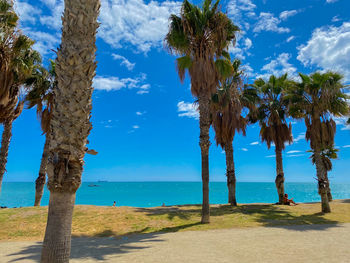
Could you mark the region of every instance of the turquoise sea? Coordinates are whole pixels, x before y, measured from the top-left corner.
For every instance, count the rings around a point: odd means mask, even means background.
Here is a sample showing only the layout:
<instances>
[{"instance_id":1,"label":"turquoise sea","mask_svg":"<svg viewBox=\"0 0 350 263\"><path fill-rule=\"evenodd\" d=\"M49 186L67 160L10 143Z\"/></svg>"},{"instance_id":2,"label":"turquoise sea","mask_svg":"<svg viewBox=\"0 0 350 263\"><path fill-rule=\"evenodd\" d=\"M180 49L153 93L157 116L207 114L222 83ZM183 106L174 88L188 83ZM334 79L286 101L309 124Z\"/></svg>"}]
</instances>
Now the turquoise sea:
<instances>
[{"instance_id":1,"label":"turquoise sea","mask_svg":"<svg viewBox=\"0 0 350 263\"><path fill-rule=\"evenodd\" d=\"M76 200L76 204L107 206L112 205L114 200L117 202L117 206L125 206L146 207L161 206L163 202L167 205L190 204L200 204L202 200L201 186L201 182L91 182L83 182L77 193ZM35 189L34 183L24 182L4 182L2 186L2 191L0 195L0 206L17 207L32 206L34 202ZM237 201L240 203L273 203L277 202L277 195L274 183L265 183L239 182L237 185ZM285 188L290 197L293 197L296 202L310 202L321 201L317 192L317 184L316 183L286 183ZM227 202L227 188L225 182L212 182L210 185L210 204L222 204ZM334 199L345 199L350 198L350 183L333 183L331 188ZM46 188L41 205L48 205L49 192ZM93 188L88 185L98 185Z\"/></svg>"}]
</instances>

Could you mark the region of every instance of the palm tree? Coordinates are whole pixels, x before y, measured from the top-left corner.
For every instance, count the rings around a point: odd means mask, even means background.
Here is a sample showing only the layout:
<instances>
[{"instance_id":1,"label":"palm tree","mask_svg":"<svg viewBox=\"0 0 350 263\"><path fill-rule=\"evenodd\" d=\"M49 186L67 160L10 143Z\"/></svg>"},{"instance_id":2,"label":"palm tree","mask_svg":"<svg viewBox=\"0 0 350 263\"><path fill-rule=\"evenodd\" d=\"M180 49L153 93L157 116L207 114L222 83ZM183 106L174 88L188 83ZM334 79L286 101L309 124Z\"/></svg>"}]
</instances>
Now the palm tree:
<instances>
[{"instance_id":1,"label":"palm tree","mask_svg":"<svg viewBox=\"0 0 350 263\"><path fill-rule=\"evenodd\" d=\"M38 67L32 77L27 80L25 84L29 87L31 87L31 89L26 96L26 100L28 104L28 108L37 107L37 115L41 122L41 128L45 137L45 142L39 171L39 175L35 182L36 183L35 187L36 189L34 206L39 206L43 195L46 178L46 171L48 158L50 139L50 123L52 110L53 96L53 90L57 87L57 82L55 79L55 62L51 60L50 68L47 70L41 66Z\"/></svg>"},{"instance_id":2,"label":"palm tree","mask_svg":"<svg viewBox=\"0 0 350 263\"><path fill-rule=\"evenodd\" d=\"M337 153L339 150L334 148L333 146L331 147L324 149L321 150L321 156L322 162L325 168L326 172L327 189L327 193L328 201L332 201L333 199L331 192L330 186L330 182L328 176L328 172L332 170L333 166L331 159L337 159L338 157ZM313 150L311 150L307 152L312 152L311 159L313 164L315 165L315 155Z\"/></svg>"},{"instance_id":3,"label":"palm tree","mask_svg":"<svg viewBox=\"0 0 350 263\"><path fill-rule=\"evenodd\" d=\"M233 151L233 140L236 132L241 132L245 136L247 121L241 114L244 106L250 108L255 103L247 96L250 90L246 88L244 90L242 77L243 73L239 68L241 63L239 60L234 60L232 64L233 66L233 72L231 76L221 81L221 84L216 93L212 96L211 105L212 123L215 133L216 144L221 146L221 148L225 151L226 159L226 170L228 193L228 203L234 206L237 206L236 195L236 181Z\"/></svg>"},{"instance_id":4,"label":"palm tree","mask_svg":"<svg viewBox=\"0 0 350 263\"><path fill-rule=\"evenodd\" d=\"M50 133L51 141L49 147L49 155L47 169L48 182L47 186L50 192L48 217L41 258L41 262L49 263L62 262L69 262L71 243L71 224L76 192L80 185L84 162L83 159L86 152L87 138L92 128L90 120L92 105L91 99L93 90L92 83L96 68L95 56L96 48L96 33L98 26L97 18L99 13L100 0L64 0L65 7L62 19L63 26L61 44L58 50L55 69L57 82L57 88L53 90L52 116L50 122Z\"/></svg>"},{"instance_id":5,"label":"palm tree","mask_svg":"<svg viewBox=\"0 0 350 263\"><path fill-rule=\"evenodd\" d=\"M177 59L177 70L181 81L184 81L186 69L191 77L191 92L198 100L199 109L200 143L202 162L202 184L203 192L202 215L201 223L209 223L210 219L209 202L209 159L208 157L210 144L209 139L210 117L210 101L211 97L216 91L219 73L228 75L232 72L232 68L227 51L228 45L235 42L235 33L239 30L225 14L218 10L219 1L217 0L213 5L211 0L204 0L202 9L192 4L187 0L184 0L179 17L174 14L170 16L170 25L168 34L166 35L165 42L170 52L182 56Z\"/></svg>"},{"instance_id":6,"label":"palm tree","mask_svg":"<svg viewBox=\"0 0 350 263\"><path fill-rule=\"evenodd\" d=\"M284 177L282 152L285 148L285 143L292 143L293 139L291 125L288 126L286 118L288 111L287 103L284 99L283 91L290 82L287 77L287 73L279 77L272 75L268 81L261 79L256 80L252 86L257 89L260 99L255 120L258 121L261 128L260 135L261 141L266 143L269 150L272 144L275 144L276 164L276 177L275 182L278 194L279 203L283 205L284 189Z\"/></svg>"},{"instance_id":7,"label":"palm tree","mask_svg":"<svg viewBox=\"0 0 350 263\"><path fill-rule=\"evenodd\" d=\"M20 87L31 74L34 67L41 59L39 54L31 49L34 42L20 32L17 28L18 17L14 11L12 5L3 0L0 3L0 66L0 122L4 127L1 144L0 157L0 192L3 178L6 168L9 146L12 135L12 127L13 121L21 114L23 107L23 101L20 101Z\"/></svg>"},{"instance_id":8,"label":"palm tree","mask_svg":"<svg viewBox=\"0 0 350 263\"><path fill-rule=\"evenodd\" d=\"M327 169L323 163L321 154L322 150L334 146L334 138L336 130L336 125L332 116L345 116L349 111L346 100L348 97L344 92L344 86L342 83L342 77L339 73L329 72L323 73L317 72L309 76L299 73L302 82L296 83L288 88L286 97L290 103L289 109L290 115L296 118L304 118L307 130L306 133L306 138L309 142L314 154L314 160L316 167L318 183L318 191L321 197L322 212L327 213L331 211L327 194L327 189L328 181L326 175Z\"/></svg>"}]
</instances>

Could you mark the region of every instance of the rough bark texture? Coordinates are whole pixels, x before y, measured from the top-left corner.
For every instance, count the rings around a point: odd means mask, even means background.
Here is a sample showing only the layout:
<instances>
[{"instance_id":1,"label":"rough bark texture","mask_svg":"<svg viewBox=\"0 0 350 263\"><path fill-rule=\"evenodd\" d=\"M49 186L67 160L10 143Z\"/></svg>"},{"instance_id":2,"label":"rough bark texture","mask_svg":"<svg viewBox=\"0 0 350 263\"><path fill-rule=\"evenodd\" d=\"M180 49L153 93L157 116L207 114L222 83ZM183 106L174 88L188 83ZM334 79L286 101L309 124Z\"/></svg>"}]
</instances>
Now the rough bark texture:
<instances>
[{"instance_id":1,"label":"rough bark texture","mask_svg":"<svg viewBox=\"0 0 350 263\"><path fill-rule=\"evenodd\" d=\"M54 263L59 262L69 262L70 253L71 245L71 225L74 205L75 199L75 193L67 192L51 192L50 195L48 218L46 229L46 233L50 232L50 235L45 235L45 239L43 244L43 248L41 258L41 262L50 262Z\"/></svg>"},{"instance_id":2,"label":"rough bark texture","mask_svg":"<svg viewBox=\"0 0 350 263\"><path fill-rule=\"evenodd\" d=\"M98 25L97 20L100 4L100 0L65 0L65 8L62 20L63 24L62 31L62 42L57 54L56 69L58 85L54 91L52 111L52 118L50 122L50 134L51 140L49 148L49 156L47 169L48 185L50 192L50 199L48 219L43 246L41 262L49 263L64 262L69 262L72 214L76 191L80 186L83 167L83 160L86 149L87 138L92 127L90 120L91 112L92 79L95 75L96 64L95 59L96 48L95 44Z\"/></svg>"},{"instance_id":3,"label":"rough bark texture","mask_svg":"<svg viewBox=\"0 0 350 263\"><path fill-rule=\"evenodd\" d=\"M333 201L333 198L331 192L330 186L330 182L328 177L328 173L326 171L327 190L327 194L328 200L329 202Z\"/></svg>"},{"instance_id":4,"label":"rough bark texture","mask_svg":"<svg viewBox=\"0 0 350 263\"><path fill-rule=\"evenodd\" d=\"M44 147L42 155L41 163L38 177L35 182L35 187L36 191L35 196L35 201L34 206L40 206L40 203L43 195L46 178L46 171L49 153L50 134L46 134L45 144Z\"/></svg>"},{"instance_id":5,"label":"rough bark texture","mask_svg":"<svg viewBox=\"0 0 350 263\"><path fill-rule=\"evenodd\" d=\"M326 177L326 173L321 157L319 149L315 149L314 152L316 168L317 173L318 185L318 192L321 197L322 213L327 213L331 212L327 193L327 189L328 181Z\"/></svg>"},{"instance_id":6,"label":"rough bark texture","mask_svg":"<svg viewBox=\"0 0 350 263\"><path fill-rule=\"evenodd\" d=\"M282 150L276 145L275 151L276 155L276 177L275 182L278 194L279 199L278 203L281 204L283 204L284 194L285 194L284 187L284 176L283 165L282 154Z\"/></svg>"},{"instance_id":7,"label":"rough bark texture","mask_svg":"<svg viewBox=\"0 0 350 263\"><path fill-rule=\"evenodd\" d=\"M210 143L209 139L210 119L210 100L208 94L204 94L199 96L198 100L200 117L200 142L199 144L201 149L202 167L202 189L203 193L202 212L202 216L201 223L210 223L210 217L209 194L209 151Z\"/></svg>"},{"instance_id":8,"label":"rough bark texture","mask_svg":"<svg viewBox=\"0 0 350 263\"><path fill-rule=\"evenodd\" d=\"M225 145L226 163L226 170L228 193L228 203L229 203L233 206L237 206L236 197L236 184L235 169L234 165L233 148L232 143L230 143Z\"/></svg>"},{"instance_id":9,"label":"rough bark texture","mask_svg":"<svg viewBox=\"0 0 350 263\"><path fill-rule=\"evenodd\" d=\"M4 128L2 136L1 146L0 155L0 192L1 194L1 190L4 173L6 172L6 168L8 153L10 142L12 135L12 120L11 120L4 123Z\"/></svg>"}]
</instances>

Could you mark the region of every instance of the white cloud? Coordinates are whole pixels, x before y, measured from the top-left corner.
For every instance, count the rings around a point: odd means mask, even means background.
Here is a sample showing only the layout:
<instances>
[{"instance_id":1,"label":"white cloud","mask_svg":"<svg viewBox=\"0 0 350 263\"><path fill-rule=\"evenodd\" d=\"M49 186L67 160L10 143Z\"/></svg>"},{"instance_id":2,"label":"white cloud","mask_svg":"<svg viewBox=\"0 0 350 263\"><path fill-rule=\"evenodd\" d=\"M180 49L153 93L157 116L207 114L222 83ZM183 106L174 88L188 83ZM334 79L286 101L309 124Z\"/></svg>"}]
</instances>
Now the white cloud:
<instances>
[{"instance_id":1,"label":"white cloud","mask_svg":"<svg viewBox=\"0 0 350 263\"><path fill-rule=\"evenodd\" d=\"M250 145L259 145L259 142L257 141L250 143Z\"/></svg>"},{"instance_id":2,"label":"white cloud","mask_svg":"<svg viewBox=\"0 0 350 263\"><path fill-rule=\"evenodd\" d=\"M268 79L271 74L278 76L288 73L289 77L296 77L297 68L288 62L291 57L291 55L287 53L281 53L276 60L272 60L267 64L262 67L262 71L266 72L265 73L258 75L257 78L259 78Z\"/></svg>"},{"instance_id":3,"label":"white cloud","mask_svg":"<svg viewBox=\"0 0 350 263\"><path fill-rule=\"evenodd\" d=\"M286 42L287 40L287 44L288 43L295 39L295 36L289 36L291 37L287 38Z\"/></svg>"},{"instance_id":4,"label":"white cloud","mask_svg":"<svg viewBox=\"0 0 350 263\"><path fill-rule=\"evenodd\" d=\"M294 16L299 12L296 10L287 10L282 12L281 12L279 16L280 19L283 20L287 20L289 17Z\"/></svg>"},{"instance_id":5,"label":"white cloud","mask_svg":"<svg viewBox=\"0 0 350 263\"><path fill-rule=\"evenodd\" d=\"M108 77L96 76L93 81L93 87L97 90L114 91L119 90L125 88L138 90L136 94L142 94L149 93L150 85L148 84L144 84L142 83L146 80L146 76L145 74L141 74L141 75L135 78L125 78L121 79L117 77Z\"/></svg>"},{"instance_id":6,"label":"white cloud","mask_svg":"<svg viewBox=\"0 0 350 263\"><path fill-rule=\"evenodd\" d=\"M310 40L304 45L298 47L299 50L297 59L307 66L315 65L325 70L331 70L338 71L344 74L346 80L350 82L350 22L344 22L340 27L328 26L315 29Z\"/></svg>"},{"instance_id":7,"label":"white cloud","mask_svg":"<svg viewBox=\"0 0 350 263\"><path fill-rule=\"evenodd\" d=\"M293 138L293 143L296 143L301 140L305 139L305 132L302 132L301 134L300 132L298 136Z\"/></svg>"},{"instance_id":8,"label":"white cloud","mask_svg":"<svg viewBox=\"0 0 350 263\"><path fill-rule=\"evenodd\" d=\"M327 3L333 3L339 1L337 0L326 0Z\"/></svg>"},{"instance_id":9,"label":"white cloud","mask_svg":"<svg viewBox=\"0 0 350 263\"><path fill-rule=\"evenodd\" d=\"M142 111L138 111L137 110L136 115L141 116L145 114L146 112L147 111L140 112Z\"/></svg>"},{"instance_id":10,"label":"white cloud","mask_svg":"<svg viewBox=\"0 0 350 263\"><path fill-rule=\"evenodd\" d=\"M343 148L350 148L350 145L344 145Z\"/></svg>"},{"instance_id":11,"label":"white cloud","mask_svg":"<svg viewBox=\"0 0 350 263\"><path fill-rule=\"evenodd\" d=\"M190 118L199 119L198 105L194 103L190 103L182 101L181 101L177 104L178 112L179 112L178 116L183 117L185 116Z\"/></svg>"},{"instance_id":12,"label":"white cloud","mask_svg":"<svg viewBox=\"0 0 350 263\"><path fill-rule=\"evenodd\" d=\"M41 10L25 2L18 1L14 1L14 8L20 19L20 23L24 22L28 22L34 24L36 21L36 16L40 14L41 12Z\"/></svg>"},{"instance_id":13,"label":"white cloud","mask_svg":"<svg viewBox=\"0 0 350 263\"><path fill-rule=\"evenodd\" d=\"M250 49L252 45L252 41L248 38L246 38L244 44L245 42L245 47L246 49Z\"/></svg>"},{"instance_id":14,"label":"white cloud","mask_svg":"<svg viewBox=\"0 0 350 263\"><path fill-rule=\"evenodd\" d=\"M337 125L341 126L341 130L350 130L350 125L347 123L348 117L333 117L334 122L335 120L336 125Z\"/></svg>"},{"instance_id":15,"label":"white cloud","mask_svg":"<svg viewBox=\"0 0 350 263\"><path fill-rule=\"evenodd\" d=\"M58 31L61 29L62 25L61 17L63 13L64 9L64 1L62 0L55 1L55 0L44 1L42 0L42 1L49 9L51 14L50 15L42 16L40 18L40 22L47 27L55 30Z\"/></svg>"},{"instance_id":16,"label":"white cloud","mask_svg":"<svg viewBox=\"0 0 350 263\"><path fill-rule=\"evenodd\" d=\"M134 66L135 68L136 63L132 63L127 59L123 56L116 54L112 54L113 59L116 60L121 60L121 61L120 65L124 65L129 71L133 70Z\"/></svg>"},{"instance_id":17,"label":"white cloud","mask_svg":"<svg viewBox=\"0 0 350 263\"><path fill-rule=\"evenodd\" d=\"M277 156L275 155L269 155L264 157L268 158L273 158Z\"/></svg>"},{"instance_id":18,"label":"white cloud","mask_svg":"<svg viewBox=\"0 0 350 263\"><path fill-rule=\"evenodd\" d=\"M152 48L157 48L162 47L162 42L168 30L169 18L170 14L179 14L182 2L168 1L161 2L155 1L131 0L130 1L122 0L102 0L102 2L99 20L101 24L99 30L98 36L102 38L107 43L116 48L120 48L126 44L131 46L139 51L147 53Z\"/></svg>"},{"instance_id":19,"label":"white cloud","mask_svg":"<svg viewBox=\"0 0 350 263\"><path fill-rule=\"evenodd\" d=\"M261 12L259 16L258 21L255 25L253 31L254 32L258 33L262 31L270 31L280 33L286 33L290 32L290 29L289 28L281 27L277 26L280 24L281 20L275 17L274 16L272 13L269 13Z\"/></svg>"},{"instance_id":20,"label":"white cloud","mask_svg":"<svg viewBox=\"0 0 350 263\"><path fill-rule=\"evenodd\" d=\"M337 22L341 20L338 16L334 16L331 21L333 22Z\"/></svg>"},{"instance_id":21,"label":"white cloud","mask_svg":"<svg viewBox=\"0 0 350 263\"><path fill-rule=\"evenodd\" d=\"M293 150L286 152L288 154L299 153L303 151L296 150Z\"/></svg>"},{"instance_id":22,"label":"white cloud","mask_svg":"<svg viewBox=\"0 0 350 263\"><path fill-rule=\"evenodd\" d=\"M242 151L247 152L249 150L246 148L241 148Z\"/></svg>"},{"instance_id":23,"label":"white cloud","mask_svg":"<svg viewBox=\"0 0 350 263\"><path fill-rule=\"evenodd\" d=\"M229 17L233 20L234 24L235 24L239 26L241 30L249 30L250 25L247 20L247 18L255 18L256 16L255 12L256 6L251 0L232 0L228 3L227 8L227 13Z\"/></svg>"},{"instance_id":24,"label":"white cloud","mask_svg":"<svg viewBox=\"0 0 350 263\"><path fill-rule=\"evenodd\" d=\"M132 128L135 129L139 129L141 127L138 125L133 125Z\"/></svg>"},{"instance_id":25,"label":"white cloud","mask_svg":"<svg viewBox=\"0 0 350 263\"><path fill-rule=\"evenodd\" d=\"M305 156L305 154L290 154L292 155L287 155L287 157L296 157Z\"/></svg>"}]
</instances>

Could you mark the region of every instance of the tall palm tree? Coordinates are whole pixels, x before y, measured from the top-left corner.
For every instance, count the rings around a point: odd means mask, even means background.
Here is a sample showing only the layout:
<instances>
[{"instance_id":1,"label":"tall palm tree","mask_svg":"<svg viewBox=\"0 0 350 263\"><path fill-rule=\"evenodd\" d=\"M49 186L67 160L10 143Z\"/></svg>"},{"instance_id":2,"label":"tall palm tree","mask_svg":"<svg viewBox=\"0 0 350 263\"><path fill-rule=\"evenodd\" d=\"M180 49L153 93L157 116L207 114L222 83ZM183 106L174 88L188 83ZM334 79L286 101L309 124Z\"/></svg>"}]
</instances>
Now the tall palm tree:
<instances>
[{"instance_id":1,"label":"tall palm tree","mask_svg":"<svg viewBox=\"0 0 350 263\"><path fill-rule=\"evenodd\" d=\"M13 121L21 114L23 107L23 101L20 101L20 87L32 73L33 69L41 59L39 54L32 49L33 41L21 33L17 28L18 17L14 11L12 5L6 1L2 0L0 3L0 64L0 122L4 127L1 144L0 157L0 192L3 178L6 168L9 146L12 135L12 127Z\"/></svg>"},{"instance_id":2,"label":"tall palm tree","mask_svg":"<svg viewBox=\"0 0 350 263\"><path fill-rule=\"evenodd\" d=\"M279 203L282 204L284 195L284 179L285 181L283 166L282 152L285 148L285 143L292 143L293 139L292 134L292 129L290 123L288 127L287 120L286 121L288 110L287 103L284 99L283 90L288 86L290 82L288 79L287 74L278 77L271 75L268 81L261 79L256 80L252 86L257 89L260 99L256 115L256 121L258 121L261 128L260 135L261 141L266 143L269 150L272 144L275 144L276 164L276 177L275 182L279 199Z\"/></svg>"},{"instance_id":3,"label":"tall palm tree","mask_svg":"<svg viewBox=\"0 0 350 263\"><path fill-rule=\"evenodd\" d=\"M36 188L34 206L39 206L43 195L46 178L46 171L49 153L50 135L50 123L52 111L53 95L53 90L56 88L57 84L55 73L55 62L51 60L49 70L46 70L44 67L40 66L36 69L32 77L28 79L25 84L31 88L26 97L28 108L37 107L37 115L40 120L41 124L41 128L45 137L45 142L38 176L35 182L35 190Z\"/></svg>"},{"instance_id":4,"label":"tall palm tree","mask_svg":"<svg viewBox=\"0 0 350 263\"><path fill-rule=\"evenodd\" d=\"M242 77L243 73L239 68L241 63L239 60L234 60L232 64L233 66L233 72L231 76L221 81L217 91L212 97L211 104L212 123L215 133L216 144L221 146L221 148L225 151L226 159L226 170L228 193L228 203L234 206L237 206L236 195L236 181L233 151L233 140L236 132L241 132L245 136L247 121L247 119L242 116L243 107L250 107L255 104L247 95L250 93L248 88L243 89L243 81Z\"/></svg>"},{"instance_id":5,"label":"tall palm tree","mask_svg":"<svg viewBox=\"0 0 350 263\"><path fill-rule=\"evenodd\" d=\"M333 199L331 192L330 186L330 182L328 176L328 172L332 170L333 166L332 161L332 159L337 159L338 157L337 153L339 150L334 148L334 146L324 149L321 150L321 156L322 162L325 168L326 172L325 171L326 176L327 186L327 196L329 201L332 201ZM315 155L313 150L311 150L308 152L312 152L311 159L313 164L315 165L316 161L315 160Z\"/></svg>"},{"instance_id":6,"label":"tall palm tree","mask_svg":"<svg viewBox=\"0 0 350 263\"><path fill-rule=\"evenodd\" d=\"M323 163L321 154L322 150L333 146L336 129L336 125L332 116L345 116L349 111L348 106L346 101L349 97L344 92L344 86L342 83L342 77L339 73L329 72L323 73L317 72L309 76L299 73L301 81L288 88L286 98L290 101L289 111L292 116L296 118L304 118L307 130L306 133L306 138L310 143L311 149L313 150L318 182L318 191L321 197L322 212L326 213L331 212L327 192L327 188L328 182L326 174L327 169Z\"/></svg>"},{"instance_id":7,"label":"tall palm tree","mask_svg":"<svg viewBox=\"0 0 350 263\"><path fill-rule=\"evenodd\" d=\"M202 9L192 4L187 0L184 0L179 17L174 14L170 16L170 24L169 31L166 36L165 42L170 52L182 56L177 59L177 69L181 82L185 77L185 73L187 70L191 78L191 93L198 98L199 111L200 143L202 162L202 184L203 192L202 215L201 223L209 223L210 219L209 200L209 159L208 157L210 144L209 139L210 117L210 101L212 94L216 93L216 88L218 81L218 72L230 74L232 70L231 64L227 57L228 57L227 49L230 43L235 43L235 33L239 30L227 16L219 10L219 0L217 0L213 5L211 0L204 0Z\"/></svg>"},{"instance_id":8,"label":"tall palm tree","mask_svg":"<svg viewBox=\"0 0 350 263\"><path fill-rule=\"evenodd\" d=\"M92 82L96 68L95 56L96 48L96 32L99 25L97 21L100 5L100 0L64 0L64 9L61 45L58 50L55 69L57 82L57 87L53 92L52 115L50 122L50 133L51 141L49 147L49 154L47 170L48 181L47 186L50 192L48 217L41 257L41 262L49 263L62 262L69 262L71 243L71 224L76 192L80 185L84 162L83 159L86 152L87 138L92 128L90 120L92 105Z\"/></svg>"}]
</instances>

